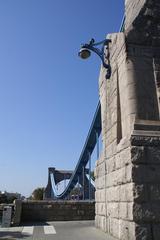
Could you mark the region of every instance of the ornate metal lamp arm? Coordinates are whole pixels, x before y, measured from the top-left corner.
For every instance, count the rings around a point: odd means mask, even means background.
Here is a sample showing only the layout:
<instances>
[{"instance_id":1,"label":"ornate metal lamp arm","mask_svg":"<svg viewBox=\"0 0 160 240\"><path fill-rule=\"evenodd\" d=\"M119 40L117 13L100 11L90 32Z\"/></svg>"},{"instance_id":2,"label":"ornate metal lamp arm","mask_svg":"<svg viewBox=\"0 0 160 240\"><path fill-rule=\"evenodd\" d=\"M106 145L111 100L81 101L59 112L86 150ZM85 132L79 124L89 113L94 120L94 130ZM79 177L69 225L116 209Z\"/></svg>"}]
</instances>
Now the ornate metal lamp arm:
<instances>
[{"instance_id":1,"label":"ornate metal lamp arm","mask_svg":"<svg viewBox=\"0 0 160 240\"><path fill-rule=\"evenodd\" d=\"M101 59L103 66L103 67L107 69L106 79L109 79L111 75L111 67L109 61L109 52L106 56L106 50L108 49L108 45L111 41L110 39L106 39L100 42L97 43L96 44L94 39L91 39L91 40L88 44L84 44L82 45L80 50L79 52L79 56L84 59L88 58L89 57L91 53L89 52L91 51L95 52ZM95 46L99 46L97 45L102 45L102 48L100 49L95 47ZM106 62L107 60L107 64Z\"/></svg>"}]
</instances>

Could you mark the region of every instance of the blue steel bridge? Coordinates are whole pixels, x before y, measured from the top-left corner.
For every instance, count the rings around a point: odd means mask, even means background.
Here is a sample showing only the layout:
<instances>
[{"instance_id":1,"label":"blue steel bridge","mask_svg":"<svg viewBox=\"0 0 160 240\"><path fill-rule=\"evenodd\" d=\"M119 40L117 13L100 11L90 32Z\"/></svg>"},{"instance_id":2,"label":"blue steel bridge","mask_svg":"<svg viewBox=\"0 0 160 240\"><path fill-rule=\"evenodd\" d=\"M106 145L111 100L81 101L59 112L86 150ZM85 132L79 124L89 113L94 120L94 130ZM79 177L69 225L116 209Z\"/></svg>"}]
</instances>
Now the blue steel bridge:
<instances>
[{"instance_id":1,"label":"blue steel bridge","mask_svg":"<svg viewBox=\"0 0 160 240\"><path fill-rule=\"evenodd\" d=\"M48 171L48 182L45 190L45 194L44 198L47 199L67 199L71 191L77 184L77 183L81 185L83 193L82 199L93 199L94 197L95 188L91 180L91 156L94 149L97 145L97 160L99 156L99 137L101 133L101 109L100 102L99 102L92 122L89 131L83 148L79 159L74 171L59 171L54 168L49 168ZM67 180L65 179L69 179L69 183L67 185L65 189L61 194L57 194L56 187L57 184L63 180ZM86 168L87 164L89 164L89 168Z\"/></svg>"},{"instance_id":2,"label":"blue steel bridge","mask_svg":"<svg viewBox=\"0 0 160 240\"><path fill-rule=\"evenodd\" d=\"M81 185L83 190L83 200L86 199L93 199L94 197L95 188L91 180L91 156L93 151L97 144L97 160L99 157L99 137L101 133L102 128L101 123L101 107L100 102L99 102L92 122L83 148L81 154L74 171L59 171L54 168L49 168L48 171L48 182L47 186L45 190L45 194L44 198L47 199L67 199L70 193L74 188L77 184L77 183ZM68 179L69 179L69 182L65 189L61 194L57 194L56 190L56 186L60 181ZM124 30L125 20L125 16L124 16L121 24L119 32L125 31ZM86 168L86 167L89 162L89 168Z\"/></svg>"}]
</instances>

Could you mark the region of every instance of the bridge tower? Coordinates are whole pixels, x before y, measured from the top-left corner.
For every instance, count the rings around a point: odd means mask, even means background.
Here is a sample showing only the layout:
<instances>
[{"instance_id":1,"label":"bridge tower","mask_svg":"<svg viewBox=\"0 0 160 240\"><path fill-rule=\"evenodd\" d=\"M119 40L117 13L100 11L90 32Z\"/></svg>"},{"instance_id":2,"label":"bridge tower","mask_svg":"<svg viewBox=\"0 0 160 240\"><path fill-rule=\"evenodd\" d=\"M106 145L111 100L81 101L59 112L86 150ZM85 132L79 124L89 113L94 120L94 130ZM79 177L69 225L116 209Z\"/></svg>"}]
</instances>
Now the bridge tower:
<instances>
[{"instance_id":1,"label":"bridge tower","mask_svg":"<svg viewBox=\"0 0 160 240\"><path fill-rule=\"evenodd\" d=\"M120 240L160 240L160 116L159 92L160 82L160 4L159 0L125 0L125 18L124 32L110 34L106 37L112 40L109 46L110 63L112 70L112 74L109 80L105 79L106 71L102 66L99 81L99 88L101 105L102 131L103 150L96 166L96 226Z\"/></svg>"}]
</instances>

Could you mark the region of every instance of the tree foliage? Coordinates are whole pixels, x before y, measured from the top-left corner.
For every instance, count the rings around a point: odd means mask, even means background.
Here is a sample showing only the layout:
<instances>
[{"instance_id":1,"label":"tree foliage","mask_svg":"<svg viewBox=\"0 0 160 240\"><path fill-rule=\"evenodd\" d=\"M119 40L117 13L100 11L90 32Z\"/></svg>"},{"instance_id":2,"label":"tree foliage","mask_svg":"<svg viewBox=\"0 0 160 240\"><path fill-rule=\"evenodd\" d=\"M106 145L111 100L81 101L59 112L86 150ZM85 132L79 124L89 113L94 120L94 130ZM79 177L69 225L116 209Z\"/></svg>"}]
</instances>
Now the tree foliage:
<instances>
[{"instance_id":1,"label":"tree foliage","mask_svg":"<svg viewBox=\"0 0 160 240\"><path fill-rule=\"evenodd\" d=\"M35 200L43 200L43 196L45 188L41 187L38 188L37 188L33 191L32 195L32 199Z\"/></svg>"},{"instance_id":2,"label":"tree foliage","mask_svg":"<svg viewBox=\"0 0 160 240\"><path fill-rule=\"evenodd\" d=\"M4 203L8 204L13 203L16 198L17 200L17 197L13 195L14 196L8 196L4 194L0 194L0 204Z\"/></svg>"}]
</instances>

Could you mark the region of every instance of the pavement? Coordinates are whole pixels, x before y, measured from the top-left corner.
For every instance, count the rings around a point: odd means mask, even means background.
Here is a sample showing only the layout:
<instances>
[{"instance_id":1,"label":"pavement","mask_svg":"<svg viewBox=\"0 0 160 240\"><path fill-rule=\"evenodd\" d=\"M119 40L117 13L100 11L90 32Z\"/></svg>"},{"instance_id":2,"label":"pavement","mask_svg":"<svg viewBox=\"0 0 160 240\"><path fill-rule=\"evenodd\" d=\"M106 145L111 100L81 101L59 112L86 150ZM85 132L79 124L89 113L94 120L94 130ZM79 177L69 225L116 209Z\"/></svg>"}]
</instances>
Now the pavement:
<instances>
[{"instance_id":1,"label":"pavement","mask_svg":"<svg viewBox=\"0 0 160 240\"><path fill-rule=\"evenodd\" d=\"M94 227L94 221L66 221L64 222L52 222L38 223L34 223L27 225L16 227L4 228L0 228L0 239L13 240L17 240L21 239L26 240L80 240L116 240L105 233L98 229Z\"/></svg>"}]
</instances>

